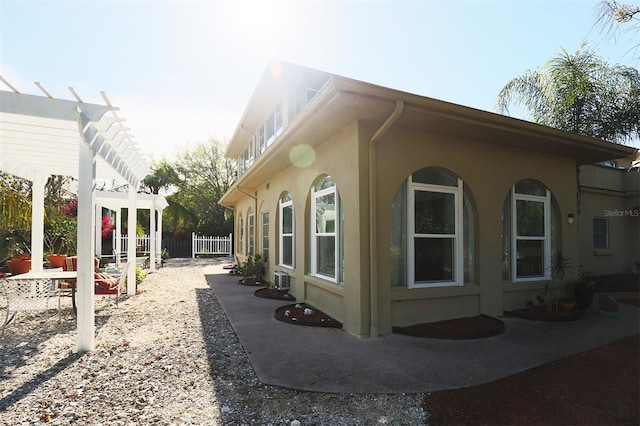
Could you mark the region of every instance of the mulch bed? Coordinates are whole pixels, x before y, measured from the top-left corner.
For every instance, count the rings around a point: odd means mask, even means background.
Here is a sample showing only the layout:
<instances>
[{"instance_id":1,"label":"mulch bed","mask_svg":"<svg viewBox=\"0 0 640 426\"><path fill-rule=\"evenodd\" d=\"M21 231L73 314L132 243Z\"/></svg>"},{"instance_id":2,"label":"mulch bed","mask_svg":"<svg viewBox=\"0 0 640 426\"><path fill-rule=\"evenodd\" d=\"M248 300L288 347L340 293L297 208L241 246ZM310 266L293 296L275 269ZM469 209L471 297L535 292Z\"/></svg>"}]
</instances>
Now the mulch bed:
<instances>
[{"instance_id":1,"label":"mulch bed","mask_svg":"<svg viewBox=\"0 0 640 426\"><path fill-rule=\"evenodd\" d=\"M492 382L472 387L434 392L426 395L422 406L428 414L428 424L434 426L445 425L639 425L640 388L638 384L639 370L639 336L635 335L617 340L609 344Z\"/></svg>"},{"instance_id":2,"label":"mulch bed","mask_svg":"<svg viewBox=\"0 0 640 426\"><path fill-rule=\"evenodd\" d=\"M513 317L530 320L545 321L572 321L580 319L584 317L585 313L583 310L575 308L575 309L565 311L563 310L556 310L554 306L548 311L543 305L534 305L529 307L504 312L505 317Z\"/></svg>"},{"instance_id":3,"label":"mulch bed","mask_svg":"<svg viewBox=\"0 0 640 426\"><path fill-rule=\"evenodd\" d=\"M295 297L285 291L273 288L263 288L255 291L254 295L258 297L263 298L279 300L296 301Z\"/></svg>"},{"instance_id":4,"label":"mulch bed","mask_svg":"<svg viewBox=\"0 0 640 426\"><path fill-rule=\"evenodd\" d=\"M297 304L286 305L276 309L274 316L275 319L286 323L298 325L322 327L337 328L342 328L342 323L321 311L305 303L299 303ZM305 313L305 309L310 309L312 313L308 314Z\"/></svg>"},{"instance_id":5,"label":"mulch bed","mask_svg":"<svg viewBox=\"0 0 640 426\"><path fill-rule=\"evenodd\" d=\"M392 331L395 333L417 337L458 340L484 338L494 336L502 333L505 329L504 323L498 319L483 315L478 316L454 319L430 323L425 323L417 324L405 327L393 327Z\"/></svg>"}]
</instances>

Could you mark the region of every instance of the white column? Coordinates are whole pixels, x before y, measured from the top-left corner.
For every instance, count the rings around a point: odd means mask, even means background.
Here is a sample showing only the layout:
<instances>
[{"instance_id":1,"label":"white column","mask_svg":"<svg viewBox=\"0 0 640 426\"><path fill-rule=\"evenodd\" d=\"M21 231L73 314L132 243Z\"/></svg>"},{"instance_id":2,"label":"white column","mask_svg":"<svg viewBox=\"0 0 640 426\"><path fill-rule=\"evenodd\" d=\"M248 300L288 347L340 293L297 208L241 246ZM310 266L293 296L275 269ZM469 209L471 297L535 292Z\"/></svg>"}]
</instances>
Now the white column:
<instances>
[{"instance_id":1,"label":"white column","mask_svg":"<svg viewBox=\"0 0 640 426\"><path fill-rule=\"evenodd\" d=\"M128 212L128 233L127 238L128 242L127 251L127 260L134 263L129 269L127 279L127 292L128 296L134 296L136 293L135 272L136 260L136 235L137 213L136 203L137 193L137 188L133 185L129 183Z\"/></svg>"},{"instance_id":2,"label":"white column","mask_svg":"<svg viewBox=\"0 0 640 426\"><path fill-rule=\"evenodd\" d=\"M157 234L156 229L156 219L155 221L156 210L153 206L150 209L150 254L149 252L150 258L150 272L155 272L156 256L156 238Z\"/></svg>"},{"instance_id":3,"label":"white column","mask_svg":"<svg viewBox=\"0 0 640 426\"><path fill-rule=\"evenodd\" d=\"M93 350L95 346L94 283L94 251L95 243L94 238L95 218L94 209L95 201L94 197L95 177L95 152L83 142L79 142L78 206L77 235L77 252L78 262L76 299L77 303L77 351L81 353Z\"/></svg>"},{"instance_id":4,"label":"white column","mask_svg":"<svg viewBox=\"0 0 640 426\"><path fill-rule=\"evenodd\" d=\"M31 245L31 271L43 271L43 264L44 224L44 203L45 187L48 176L41 173L36 173L35 179L32 183L32 222Z\"/></svg>"},{"instance_id":5,"label":"white column","mask_svg":"<svg viewBox=\"0 0 640 426\"><path fill-rule=\"evenodd\" d=\"M162 249L163 227L163 223L162 219L163 213L163 208L162 208L158 210L157 241L156 251L161 265L162 259L161 257L162 253Z\"/></svg>"}]
</instances>

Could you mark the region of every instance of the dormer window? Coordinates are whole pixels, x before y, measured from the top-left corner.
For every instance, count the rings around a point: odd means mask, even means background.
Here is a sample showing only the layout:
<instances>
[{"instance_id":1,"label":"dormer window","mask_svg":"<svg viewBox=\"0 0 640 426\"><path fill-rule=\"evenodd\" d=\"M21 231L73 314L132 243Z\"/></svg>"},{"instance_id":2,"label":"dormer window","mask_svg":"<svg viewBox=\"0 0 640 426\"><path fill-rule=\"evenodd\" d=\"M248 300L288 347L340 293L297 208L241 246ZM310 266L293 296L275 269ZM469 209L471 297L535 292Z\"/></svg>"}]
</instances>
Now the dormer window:
<instances>
[{"instance_id":1,"label":"dormer window","mask_svg":"<svg viewBox=\"0 0 640 426\"><path fill-rule=\"evenodd\" d=\"M306 89L306 93L305 104L307 104L311 102L311 101L315 96L318 92L318 90L310 88L308 88Z\"/></svg>"}]
</instances>

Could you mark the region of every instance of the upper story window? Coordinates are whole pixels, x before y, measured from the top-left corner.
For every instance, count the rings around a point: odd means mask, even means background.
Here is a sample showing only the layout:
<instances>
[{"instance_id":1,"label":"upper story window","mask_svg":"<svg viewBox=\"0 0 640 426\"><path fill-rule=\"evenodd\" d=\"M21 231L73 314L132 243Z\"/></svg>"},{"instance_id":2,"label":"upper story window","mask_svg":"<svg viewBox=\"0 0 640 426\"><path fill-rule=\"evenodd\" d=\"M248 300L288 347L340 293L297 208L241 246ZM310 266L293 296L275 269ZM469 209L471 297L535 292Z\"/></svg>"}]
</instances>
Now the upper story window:
<instances>
[{"instance_id":1,"label":"upper story window","mask_svg":"<svg viewBox=\"0 0 640 426\"><path fill-rule=\"evenodd\" d=\"M271 113L262 125L257 128L255 134L252 138L244 151L238 159L238 165L239 175L244 174L257 158L266 151L266 150L283 131L283 122L282 103L279 103Z\"/></svg>"},{"instance_id":2,"label":"upper story window","mask_svg":"<svg viewBox=\"0 0 640 426\"><path fill-rule=\"evenodd\" d=\"M305 93L306 95L305 100L305 104L308 104L315 96L318 92L318 90L316 89L307 88Z\"/></svg>"}]
</instances>

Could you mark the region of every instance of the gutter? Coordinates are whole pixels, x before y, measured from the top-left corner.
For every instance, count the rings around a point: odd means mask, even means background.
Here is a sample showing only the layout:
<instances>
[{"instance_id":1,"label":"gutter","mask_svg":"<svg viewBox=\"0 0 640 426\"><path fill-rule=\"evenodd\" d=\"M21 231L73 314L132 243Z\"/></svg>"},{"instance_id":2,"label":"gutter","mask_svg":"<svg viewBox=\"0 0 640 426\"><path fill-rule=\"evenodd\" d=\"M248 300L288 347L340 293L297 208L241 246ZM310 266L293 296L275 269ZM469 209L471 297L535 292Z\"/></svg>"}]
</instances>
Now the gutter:
<instances>
[{"instance_id":1,"label":"gutter","mask_svg":"<svg viewBox=\"0 0 640 426\"><path fill-rule=\"evenodd\" d=\"M369 144L369 232L370 294L370 337L379 337L379 331L378 298L377 261L378 256L377 243L377 187L376 183L377 167L376 144L382 137L394 124L404 111L404 102L398 100L392 113L374 134L371 138Z\"/></svg>"}]
</instances>

